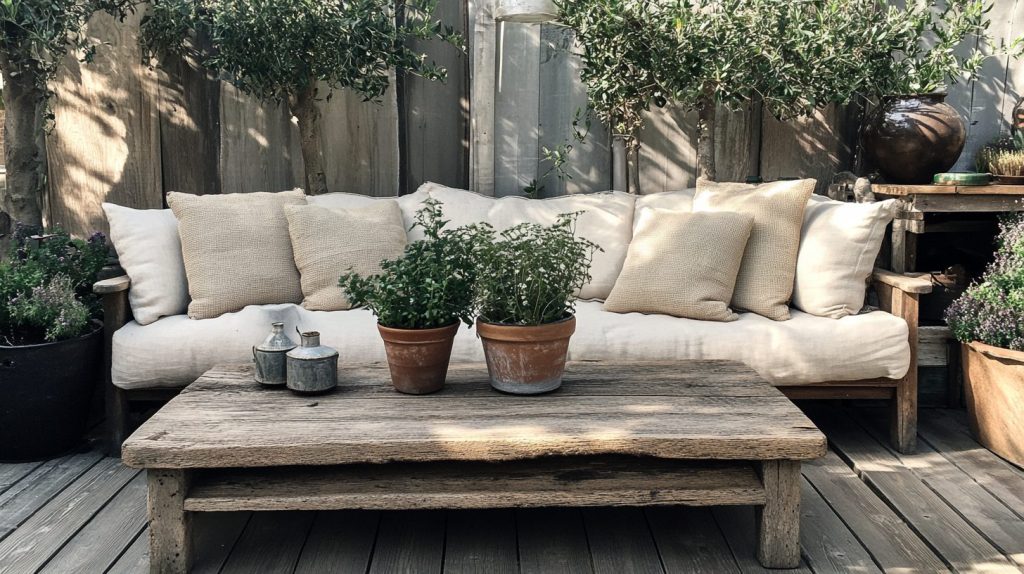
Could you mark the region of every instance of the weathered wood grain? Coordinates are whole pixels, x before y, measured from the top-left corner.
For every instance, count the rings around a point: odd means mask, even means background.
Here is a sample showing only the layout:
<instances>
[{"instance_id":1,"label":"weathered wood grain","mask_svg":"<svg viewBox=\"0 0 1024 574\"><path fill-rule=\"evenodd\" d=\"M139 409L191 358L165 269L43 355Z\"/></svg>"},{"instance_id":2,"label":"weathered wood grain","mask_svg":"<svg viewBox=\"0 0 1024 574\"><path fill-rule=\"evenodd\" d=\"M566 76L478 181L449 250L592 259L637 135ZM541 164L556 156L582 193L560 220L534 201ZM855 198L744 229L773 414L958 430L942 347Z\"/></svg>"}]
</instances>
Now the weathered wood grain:
<instances>
[{"instance_id":1,"label":"weathered wood grain","mask_svg":"<svg viewBox=\"0 0 1024 574\"><path fill-rule=\"evenodd\" d=\"M324 155L328 189L333 192L347 192L383 197L399 195L399 152L398 109L394 73L390 73L391 87L378 102L364 102L362 96L349 90L335 91L328 100L326 88L320 88L324 98L318 103L322 116L321 143ZM296 185L304 186L304 175Z\"/></svg>"},{"instance_id":2,"label":"weathered wood grain","mask_svg":"<svg viewBox=\"0 0 1024 574\"><path fill-rule=\"evenodd\" d=\"M117 560L106 572L106 574L137 574L149 571L149 552L148 529L144 529L130 544L123 552Z\"/></svg>"},{"instance_id":3,"label":"weathered wood grain","mask_svg":"<svg viewBox=\"0 0 1024 574\"><path fill-rule=\"evenodd\" d=\"M191 471L181 470L151 469L147 472L148 486L148 502L150 557L150 574L183 574L189 572L193 563L193 538L191 529L192 515L184 510L184 501L191 485Z\"/></svg>"},{"instance_id":4,"label":"weathered wood grain","mask_svg":"<svg viewBox=\"0 0 1024 574\"><path fill-rule=\"evenodd\" d=\"M648 527L642 510L635 508L624 508L616 509L603 508L599 509L585 509L583 513L595 574L649 574L664 572L654 540Z\"/></svg>"},{"instance_id":5,"label":"weathered wood grain","mask_svg":"<svg viewBox=\"0 0 1024 574\"><path fill-rule=\"evenodd\" d=\"M770 568L796 568L800 561L800 463L796 461L766 461L761 464L760 472L765 492L766 503L758 509L758 559L763 566Z\"/></svg>"},{"instance_id":6,"label":"weathered wood grain","mask_svg":"<svg viewBox=\"0 0 1024 574\"><path fill-rule=\"evenodd\" d=\"M516 524L513 510L505 509L472 511L453 511L447 513L444 566L443 571L449 574L472 574L477 573L500 574L518 574L517 561Z\"/></svg>"},{"instance_id":7,"label":"weathered wood grain","mask_svg":"<svg viewBox=\"0 0 1024 574\"><path fill-rule=\"evenodd\" d=\"M257 513L250 520L221 571L222 574L270 574L293 571L315 516L311 513L299 512L282 512L278 513Z\"/></svg>"},{"instance_id":8,"label":"weathered wood grain","mask_svg":"<svg viewBox=\"0 0 1024 574\"><path fill-rule=\"evenodd\" d=\"M370 561L380 516L378 512L350 511L318 512L307 537L302 546L302 551L295 569L296 574L317 574L323 572L366 572Z\"/></svg>"},{"instance_id":9,"label":"weathered wood grain","mask_svg":"<svg viewBox=\"0 0 1024 574\"><path fill-rule=\"evenodd\" d=\"M646 194L685 189L696 185L696 113L687 113L668 106L662 109L656 108L648 113L646 125L638 137L642 145L639 155L639 190L631 189L632 193Z\"/></svg>"},{"instance_id":10,"label":"weathered wood grain","mask_svg":"<svg viewBox=\"0 0 1024 574\"><path fill-rule=\"evenodd\" d=\"M621 395L585 396L586 377L569 372L565 388L580 385L582 395L556 394L540 398L492 395L466 398L457 385L425 399L411 401L395 394L363 396L344 387L339 392L314 399L266 391L251 380L248 369L215 376L218 381L194 385L170 402L127 441L122 454L127 465L170 468L235 467L278 465L320 465L396 461L467 460L510 460L554 455L625 454L673 458L758 460L763 459L805 459L820 456L825 450L824 436L776 390L776 397L752 397L742 389L758 385L770 390L768 383L742 382L723 376L719 383L727 392L721 396L630 395L632 370L642 364L623 363L602 367L622 370ZM364 372L376 372L376 386L388 386L385 368L375 367ZM676 363L668 373L687 370L686 363ZM485 385L482 370L475 378ZM717 377L708 374L706 385ZM727 396L735 388L739 396Z\"/></svg>"},{"instance_id":11,"label":"weathered wood grain","mask_svg":"<svg viewBox=\"0 0 1024 574\"><path fill-rule=\"evenodd\" d=\"M715 127L716 131L716 168L718 181L727 182L731 181L742 182L748 177L760 175L761 171L760 163L762 130L762 109L760 103L752 103L748 108L735 111L731 111L720 105L718 108Z\"/></svg>"},{"instance_id":12,"label":"weathered wood grain","mask_svg":"<svg viewBox=\"0 0 1024 574\"><path fill-rule=\"evenodd\" d=\"M280 104L263 104L226 82L220 82L220 161L221 193L275 192L305 186L303 166L298 141L297 126L292 124L287 106Z\"/></svg>"},{"instance_id":13,"label":"weathered wood grain","mask_svg":"<svg viewBox=\"0 0 1024 574\"><path fill-rule=\"evenodd\" d=\"M766 180L774 180L785 177L805 177L818 179L817 193L824 193L834 173L850 169L853 154L852 143L856 140L848 135L857 131L850 125L852 118L848 108L833 105L817 110L812 116L781 122L767 113L764 114L761 130L760 175Z\"/></svg>"},{"instance_id":14,"label":"weathered wood grain","mask_svg":"<svg viewBox=\"0 0 1024 574\"><path fill-rule=\"evenodd\" d=\"M647 520L658 548L658 553L666 572L692 572L739 573L738 568L726 542L709 509L653 507L645 509Z\"/></svg>"},{"instance_id":15,"label":"weathered wood grain","mask_svg":"<svg viewBox=\"0 0 1024 574\"><path fill-rule=\"evenodd\" d=\"M0 495L2 493L40 466L41 462L30 462L28 463L6 463L0 464Z\"/></svg>"},{"instance_id":16,"label":"weathered wood grain","mask_svg":"<svg viewBox=\"0 0 1024 574\"><path fill-rule=\"evenodd\" d=\"M390 574L397 573L420 574L438 574L442 571L444 548L445 524L445 513L441 511L419 511L407 513L388 512L382 515L372 562L368 574Z\"/></svg>"},{"instance_id":17,"label":"weathered wood grain","mask_svg":"<svg viewBox=\"0 0 1024 574\"><path fill-rule=\"evenodd\" d=\"M933 290L933 285L929 275L925 273L910 274L904 273L898 273L882 269L875 269L872 275L872 280L895 288L906 293L924 294L929 293Z\"/></svg>"},{"instance_id":18,"label":"weathered wood grain","mask_svg":"<svg viewBox=\"0 0 1024 574\"><path fill-rule=\"evenodd\" d=\"M756 513L753 507L732 506L714 508L712 512L719 529L725 537L737 565L743 574L765 574L779 571L766 568L759 563L756 557L757 532L756 527ZM810 570L802 560L796 569L785 570L787 573L810 574Z\"/></svg>"},{"instance_id":19,"label":"weathered wood grain","mask_svg":"<svg viewBox=\"0 0 1024 574\"><path fill-rule=\"evenodd\" d=\"M867 574L881 572L874 562L870 554L825 500L806 479L801 479L801 522L800 543L804 559L816 574L859 572Z\"/></svg>"},{"instance_id":20,"label":"weathered wood grain","mask_svg":"<svg viewBox=\"0 0 1024 574\"><path fill-rule=\"evenodd\" d=\"M981 195L1022 195L1019 186L995 184L978 186L930 185L884 184L872 184L872 192L889 197L914 196L918 195L925 196L939 196L962 195L968 196Z\"/></svg>"},{"instance_id":21,"label":"weathered wood grain","mask_svg":"<svg viewBox=\"0 0 1024 574\"><path fill-rule=\"evenodd\" d=\"M55 496L78 479L98 462L102 457L97 453L92 452L65 456L42 463L20 480L12 485L0 495L0 540L4 539Z\"/></svg>"},{"instance_id":22,"label":"weathered wood grain","mask_svg":"<svg viewBox=\"0 0 1024 574\"><path fill-rule=\"evenodd\" d=\"M495 196L522 195L525 187L538 178L539 150L539 88L540 26L511 22L498 22L497 27L497 73L494 97L494 192Z\"/></svg>"},{"instance_id":23,"label":"weathered wood grain","mask_svg":"<svg viewBox=\"0 0 1024 574\"><path fill-rule=\"evenodd\" d=\"M246 527L254 514L243 512L234 512L230 513L203 513L193 516L193 524L194 532L193 537L194 547L193 574L219 574L230 556L233 552Z\"/></svg>"},{"instance_id":24,"label":"weathered wood grain","mask_svg":"<svg viewBox=\"0 0 1024 574\"><path fill-rule=\"evenodd\" d=\"M587 538L580 509L570 508L544 508L540 509L516 510L516 516L520 573L525 574L589 574L593 572Z\"/></svg>"},{"instance_id":25,"label":"weathered wood grain","mask_svg":"<svg viewBox=\"0 0 1024 574\"><path fill-rule=\"evenodd\" d=\"M514 464L472 463L437 463L366 465L347 467L221 471L200 474L184 505L189 511L386 509L417 509L571 506L635 506L665 504L711 505L726 504L764 504L765 493L751 466L744 463L697 463L635 459L552 458Z\"/></svg>"},{"instance_id":26,"label":"weathered wood grain","mask_svg":"<svg viewBox=\"0 0 1024 574\"><path fill-rule=\"evenodd\" d=\"M495 0L481 0L469 3L469 47L472 57L469 75L470 79L470 128L469 157L470 189L485 195L495 195L495 110L496 70L497 42L494 9Z\"/></svg>"}]
</instances>

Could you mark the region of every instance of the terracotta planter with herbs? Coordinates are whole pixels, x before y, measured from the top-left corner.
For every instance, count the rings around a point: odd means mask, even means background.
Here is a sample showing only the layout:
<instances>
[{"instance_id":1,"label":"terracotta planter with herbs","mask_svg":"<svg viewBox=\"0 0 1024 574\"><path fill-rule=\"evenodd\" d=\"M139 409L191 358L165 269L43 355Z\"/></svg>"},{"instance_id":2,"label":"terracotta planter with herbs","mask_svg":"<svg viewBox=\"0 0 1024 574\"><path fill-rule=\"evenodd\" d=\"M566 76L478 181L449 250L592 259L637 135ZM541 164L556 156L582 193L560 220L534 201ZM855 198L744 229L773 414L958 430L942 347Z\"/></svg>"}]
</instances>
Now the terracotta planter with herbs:
<instances>
[{"instance_id":1,"label":"terracotta planter with herbs","mask_svg":"<svg viewBox=\"0 0 1024 574\"><path fill-rule=\"evenodd\" d=\"M1019 466L1024 467L1024 352L1007 350L977 342L962 345L965 400L967 404L971 428L980 443L993 452Z\"/></svg>"},{"instance_id":2,"label":"terracotta planter with herbs","mask_svg":"<svg viewBox=\"0 0 1024 574\"><path fill-rule=\"evenodd\" d=\"M396 329L378 325L378 329L384 342L393 385L396 390L402 393L417 395L433 393L442 389L445 381L454 340L459 328L459 322L445 327L430 329Z\"/></svg>"},{"instance_id":3,"label":"terracotta planter with herbs","mask_svg":"<svg viewBox=\"0 0 1024 574\"><path fill-rule=\"evenodd\" d=\"M557 322L535 326L523 326L494 324L478 320L476 326L477 332L481 339L491 384L493 388L507 393L529 395L550 392L560 387L565 368L569 342L576 326L575 316Z\"/></svg>"}]
</instances>

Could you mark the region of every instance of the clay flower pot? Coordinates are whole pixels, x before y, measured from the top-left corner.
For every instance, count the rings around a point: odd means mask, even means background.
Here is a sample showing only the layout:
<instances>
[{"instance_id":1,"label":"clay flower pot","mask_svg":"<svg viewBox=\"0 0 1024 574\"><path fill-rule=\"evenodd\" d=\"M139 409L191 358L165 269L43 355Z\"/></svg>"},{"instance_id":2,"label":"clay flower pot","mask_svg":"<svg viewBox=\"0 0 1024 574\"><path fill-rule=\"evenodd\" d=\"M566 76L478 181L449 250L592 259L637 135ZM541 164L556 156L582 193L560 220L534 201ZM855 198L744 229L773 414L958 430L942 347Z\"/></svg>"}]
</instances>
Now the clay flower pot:
<instances>
[{"instance_id":1,"label":"clay flower pot","mask_svg":"<svg viewBox=\"0 0 1024 574\"><path fill-rule=\"evenodd\" d=\"M965 144L966 130L963 121L955 109L945 102L945 94L927 94L923 95L891 96L884 97L866 121L862 135L862 143L870 161L876 166L889 182L907 184L929 184L936 173L946 172L955 164Z\"/></svg>"},{"instance_id":2,"label":"clay flower pot","mask_svg":"<svg viewBox=\"0 0 1024 574\"><path fill-rule=\"evenodd\" d=\"M432 393L438 391L443 387L446 377L454 339L460 324L456 322L448 326L430 329L400 329L385 327L378 324L378 329L384 342L393 384L396 390L402 393L419 395Z\"/></svg>"},{"instance_id":3,"label":"clay flower pot","mask_svg":"<svg viewBox=\"0 0 1024 574\"><path fill-rule=\"evenodd\" d=\"M1024 352L1009 350L976 342L962 345L965 396L972 430L979 442L991 451L1016 465L1024 467Z\"/></svg>"},{"instance_id":4,"label":"clay flower pot","mask_svg":"<svg viewBox=\"0 0 1024 574\"><path fill-rule=\"evenodd\" d=\"M530 395L553 391L561 385L565 367L569 341L575 330L576 321L574 316L557 322L538 326L524 326L493 324L478 319L476 325L477 333L481 338L492 387L500 391L513 394Z\"/></svg>"}]
</instances>

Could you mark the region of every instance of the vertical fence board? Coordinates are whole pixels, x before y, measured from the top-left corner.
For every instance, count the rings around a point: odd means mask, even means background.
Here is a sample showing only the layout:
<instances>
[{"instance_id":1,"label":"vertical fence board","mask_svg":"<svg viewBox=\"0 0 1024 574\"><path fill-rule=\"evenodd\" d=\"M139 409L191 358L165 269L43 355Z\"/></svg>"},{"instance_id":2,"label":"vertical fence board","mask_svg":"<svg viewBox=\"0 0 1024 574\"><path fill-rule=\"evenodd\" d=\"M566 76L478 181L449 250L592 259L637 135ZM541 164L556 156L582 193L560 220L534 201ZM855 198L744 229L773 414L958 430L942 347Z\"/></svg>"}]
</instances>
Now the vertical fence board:
<instances>
[{"instance_id":1,"label":"vertical fence board","mask_svg":"<svg viewBox=\"0 0 1024 574\"><path fill-rule=\"evenodd\" d=\"M394 76L392 75L391 86L378 102L364 102L361 96L349 90L335 91L329 101L325 99L319 103L322 115L322 142L329 191L342 191L374 196L398 196L398 112Z\"/></svg>"},{"instance_id":2,"label":"vertical fence board","mask_svg":"<svg viewBox=\"0 0 1024 574\"><path fill-rule=\"evenodd\" d=\"M284 104L263 104L226 82L221 82L220 90L220 168L222 193L237 193L285 190L305 186L297 131Z\"/></svg>"},{"instance_id":3,"label":"vertical fence board","mask_svg":"<svg viewBox=\"0 0 1024 574\"><path fill-rule=\"evenodd\" d=\"M818 194L826 189L833 175L838 171L849 169L853 154L853 149L847 134L851 132L848 108L832 105L816 112L813 116L781 122L767 113L763 114L760 160L760 175L768 181L785 177L812 177L818 179Z\"/></svg>"},{"instance_id":4,"label":"vertical fence board","mask_svg":"<svg viewBox=\"0 0 1024 574\"><path fill-rule=\"evenodd\" d=\"M716 119L715 140L717 177L720 182L734 181L743 182L749 176L756 176L760 174L760 152L762 121L760 104L755 104L744 110L730 111L723 106L719 106Z\"/></svg>"},{"instance_id":5,"label":"vertical fence board","mask_svg":"<svg viewBox=\"0 0 1024 574\"><path fill-rule=\"evenodd\" d=\"M685 189L695 185L696 175L696 114L683 112L668 106L662 109L656 108L649 113L646 125L639 136L642 146L640 151L639 166L640 190L630 190L642 194Z\"/></svg>"},{"instance_id":6,"label":"vertical fence board","mask_svg":"<svg viewBox=\"0 0 1024 574\"><path fill-rule=\"evenodd\" d=\"M495 123L495 99L496 27L493 17L494 7L494 0L467 0L469 9L469 20L471 24L470 50L473 55L470 74L470 189L486 195L494 195L495 177L495 139L494 135Z\"/></svg>"},{"instance_id":7,"label":"vertical fence board","mask_svg":"<svg viewBox=\"0 0 1024 574\"><path fill-rule=\"evenodd\" d=\"M1004 93L1002 99L1000 109L1000 117L1005 120L1011 117L1012 111L1018 100L1024 96L1024 57L1014 60L1010 60L1005 71ZM1000 4L1007 4L1010 8L1010 24L1008 30L1008 39L1024 35L1024 0L998 0Z\"/></svg>"},{"instance_id":8,"label":"vertical fence board","mask_svg":"<svg viewBox=\"0 0 1024 574\"><path fill-rule=\"evenodd\" d=\"M496 196L522 195L523 189L536 179L539 153L538 138L540 26L508 22L498 23L497 59L498 63L494 107L494 164L495 176L494 187Z\"/></svg>"},{"instance_id":9,"label":"vertical fence board","mask_svg":"<svg viewBox=\"0 0 1024 574\"><path fill-rule=\"evenodd\" d=\"M138 26L142 14L131 15L123 25L106 14L96 15L87 26L86 33L94 42L101 43L93 63L83 64L70 55L53 84L55 95L52 103L56 124L47 138L47 157L49 169L48 224L61 226L73 234L83 236L97 230L108 231L100 203L107 201L138 208L159 208L162 204L159 125L155 72L142 65L138 37Z\"/></svg>"}]
</instances>

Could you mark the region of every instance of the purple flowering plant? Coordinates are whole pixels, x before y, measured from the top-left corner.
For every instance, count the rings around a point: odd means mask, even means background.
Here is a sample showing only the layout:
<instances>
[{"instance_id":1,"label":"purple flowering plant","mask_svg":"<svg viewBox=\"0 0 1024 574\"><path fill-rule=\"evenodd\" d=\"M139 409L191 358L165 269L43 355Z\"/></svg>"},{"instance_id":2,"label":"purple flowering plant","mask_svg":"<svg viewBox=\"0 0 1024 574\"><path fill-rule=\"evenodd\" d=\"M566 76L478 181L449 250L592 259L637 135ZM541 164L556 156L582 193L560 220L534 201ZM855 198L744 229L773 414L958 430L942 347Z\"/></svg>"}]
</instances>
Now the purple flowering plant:
<instances>
[{"instance_id":1,"label":"purple flowering plant","mask_svg":"<svg viewBox=\"0 0 1024 574\"><path fill-rule=\"evenodd\" d=\"M106 237L98 232L86 240L72 238L65 232L58 230L42 236L37 229L16 225L11 240L10 252L0 260L0 345L7 346L27 345L72 339L90 331L90 321L102 316L100 301L92 292L92 285L109 258Z\"/></svg>"},{"instance_id":2,"label":"purple flowering plant","mask_svg":"<svg viewBox=\"0 0 1024 574\"><path fill-rule=\"evenodd\" d=\"M973 284L946 310L946 319L954 336L961 342L977 341L993 346L1024 352L1024 215L1018 214L1001 219L995 258L980 281Z\"/></svg>"}]
</instances>

